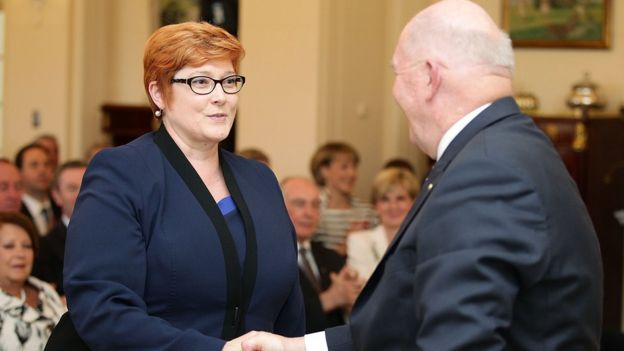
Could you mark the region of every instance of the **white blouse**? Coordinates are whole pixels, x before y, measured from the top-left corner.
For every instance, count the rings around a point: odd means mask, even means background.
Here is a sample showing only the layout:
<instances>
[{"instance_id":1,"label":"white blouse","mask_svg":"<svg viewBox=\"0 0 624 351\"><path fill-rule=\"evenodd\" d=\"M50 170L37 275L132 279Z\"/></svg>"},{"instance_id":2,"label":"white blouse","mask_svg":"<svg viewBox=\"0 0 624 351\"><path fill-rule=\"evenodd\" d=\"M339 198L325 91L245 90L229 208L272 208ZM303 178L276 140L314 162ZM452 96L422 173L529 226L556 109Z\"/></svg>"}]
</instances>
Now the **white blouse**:
<instances>
[{"instance_id":1,"label":"white blouse","mask_svg":"<svg viewBox=\"0 0 624 351\"><path fill-rule=\"evenodd\" d=\"M25 303L25 297L19 298L5 293L4 291L0 290L0 351L39 351L43 350L52 330L66 309L59 296L54 289L48 284L34 277L29 277L27 282L38 290L39 305L35 309Z\"/></svg>"},{"instance_id":2,"label":"white blouse","mask_svg":"<svg viewBox=\"0 0 624 351\"><path fill-rule=\"evenodd\" d=\"M358 272L359 276L367 279L371 276L387 249L389 244L385 230L381 224L371 229L349 233L347 240L347 264Z\"/></svg>"}]
</instances>

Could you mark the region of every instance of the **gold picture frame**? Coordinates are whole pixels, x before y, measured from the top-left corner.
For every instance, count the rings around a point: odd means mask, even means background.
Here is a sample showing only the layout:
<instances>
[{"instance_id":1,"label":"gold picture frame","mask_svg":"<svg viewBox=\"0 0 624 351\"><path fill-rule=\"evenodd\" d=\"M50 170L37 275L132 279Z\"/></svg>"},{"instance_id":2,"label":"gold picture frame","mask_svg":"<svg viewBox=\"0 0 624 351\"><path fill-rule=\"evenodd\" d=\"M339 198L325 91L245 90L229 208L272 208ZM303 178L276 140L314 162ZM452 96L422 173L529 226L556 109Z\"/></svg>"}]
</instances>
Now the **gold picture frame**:
<instances>
[{"instance_id":1,"label":"gold picture frame","mask_svg":"<svg viewBox=\"0 0 624 351\"><path fill-rule=\"evenodd\" d=\"M611 40L610 36L611 0L503 0L503 27L509 34L515 47L585 48L609 48Z\"/></svg>"}]
</instances>

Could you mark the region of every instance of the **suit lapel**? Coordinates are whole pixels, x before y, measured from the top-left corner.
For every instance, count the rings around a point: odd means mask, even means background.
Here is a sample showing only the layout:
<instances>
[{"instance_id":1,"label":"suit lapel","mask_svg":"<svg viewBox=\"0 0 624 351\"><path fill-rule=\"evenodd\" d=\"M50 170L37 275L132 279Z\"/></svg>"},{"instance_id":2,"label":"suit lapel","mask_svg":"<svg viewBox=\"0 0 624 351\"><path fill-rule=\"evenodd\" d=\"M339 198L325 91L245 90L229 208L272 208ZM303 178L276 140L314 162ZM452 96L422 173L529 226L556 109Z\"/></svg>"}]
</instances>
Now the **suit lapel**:
<instances>
[{"instance_id":1,"label":"suit lapel","mask_svg":"<svg viewBox=\"0 0 624 351\"><path fill-rule=\"evenodd\" d=\"M20 211L20 212L28 217L33 223L34 225L34 220L32 215L22 200Z\"/></svg>"},{"instance_id":2,"label":"suit lapel","mask_svg":"<svg viewBox=\"0 0 624 351\"><path fill-rule=\"evenodd\" d=\"M353 309L354 314L372 292L382 276L383 268L389 256L395 251L397 246L405 234L406 230L431 194L435 189L444 172L457 155L473 137L490 125L508 116L520 113L519 108L512 97L505 97L494 102L477 116L455 137L442 156L432 168L428 176L424 181L423 186L414 203L378 265L357 300Z\"/></svg>"}]
</instances>

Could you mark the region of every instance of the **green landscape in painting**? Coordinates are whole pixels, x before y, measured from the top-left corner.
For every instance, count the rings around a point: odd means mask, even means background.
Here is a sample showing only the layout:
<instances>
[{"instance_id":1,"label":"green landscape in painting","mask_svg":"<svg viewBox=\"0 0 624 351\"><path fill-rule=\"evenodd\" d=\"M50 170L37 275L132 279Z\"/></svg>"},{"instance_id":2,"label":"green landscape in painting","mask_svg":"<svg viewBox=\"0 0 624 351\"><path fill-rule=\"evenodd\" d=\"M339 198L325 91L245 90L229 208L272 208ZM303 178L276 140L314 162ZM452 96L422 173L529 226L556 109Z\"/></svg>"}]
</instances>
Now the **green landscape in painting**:
<instances>
[{"instance_id":1,"label":"green landscape in painting","mask_svg":"<svg viewBox=\"0 0 624 351\"><path fill-rule=\"evenodd\" d=\"M530 5L522 5L528 1L510 1L509 12L509 21L510 36L514 40L600 40L603 35L604 1L556 1L548 8L539 7L540 1L529 1Z\"/></svg>"}]
</instances>

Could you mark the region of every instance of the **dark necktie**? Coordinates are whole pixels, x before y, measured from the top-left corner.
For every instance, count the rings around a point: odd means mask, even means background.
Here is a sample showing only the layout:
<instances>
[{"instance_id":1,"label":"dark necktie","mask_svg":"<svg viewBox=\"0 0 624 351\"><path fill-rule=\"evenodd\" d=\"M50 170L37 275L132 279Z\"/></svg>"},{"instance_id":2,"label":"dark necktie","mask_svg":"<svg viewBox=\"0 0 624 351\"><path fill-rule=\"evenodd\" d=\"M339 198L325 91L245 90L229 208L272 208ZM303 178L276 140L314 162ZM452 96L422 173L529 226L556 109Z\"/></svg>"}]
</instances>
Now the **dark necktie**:
<instances>
[{"instance_id":1,"label":"dark necktie","mask_svg":"<svg viewBox=\"0 0 624 351\"><path fill-rule=\"evenodd\" d=\"M43 209L42 207L41 213L47 224L49 221L49 213L48 209L44 207Z\"/></svg>"},{"instance_id":2,"label":"dark necktie","mask_svg":"<svg viewBox=\"0 0 624 351\"><path fill-rule=\"evenodd\" d=\"M42 233L42 235L44 235L51 229L52 225L52 217L51 210L48 208L44 207L41 211L42 216L45 220L46 226L46 233Z\"/></svg>"},{"instance_id":3,"label":"dark necktie","mask_svg":"<svg viewBox=\"0 0 624 351\"><path fill-rule=\"evenodd\" d=\"M311 283L316 292L321 292L321 288L320 283L318 279L314 273L311 267L310 261L308 259L307 253L307 249L303 247L299 247L299 253L301 260L301 268L309 282Z\"/></svg>"}]
</instances>

